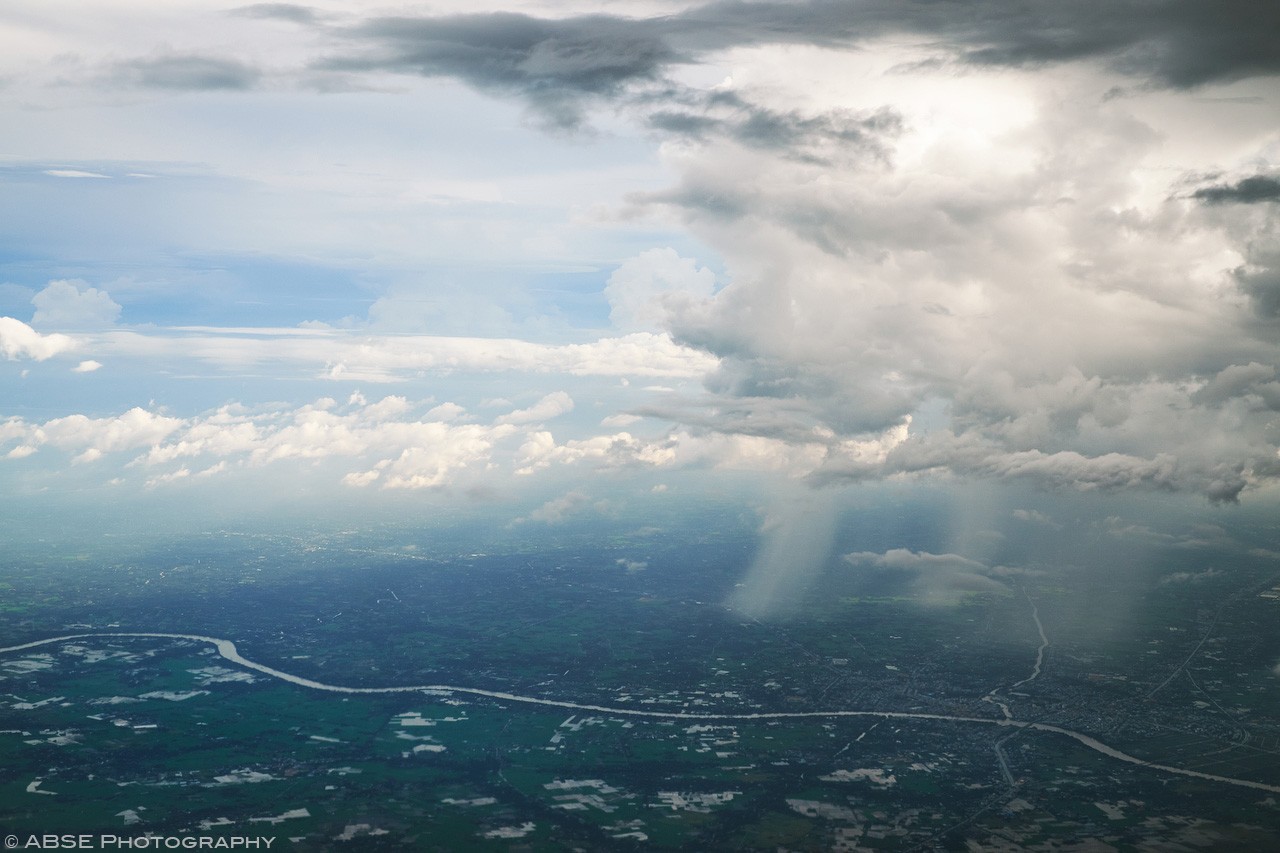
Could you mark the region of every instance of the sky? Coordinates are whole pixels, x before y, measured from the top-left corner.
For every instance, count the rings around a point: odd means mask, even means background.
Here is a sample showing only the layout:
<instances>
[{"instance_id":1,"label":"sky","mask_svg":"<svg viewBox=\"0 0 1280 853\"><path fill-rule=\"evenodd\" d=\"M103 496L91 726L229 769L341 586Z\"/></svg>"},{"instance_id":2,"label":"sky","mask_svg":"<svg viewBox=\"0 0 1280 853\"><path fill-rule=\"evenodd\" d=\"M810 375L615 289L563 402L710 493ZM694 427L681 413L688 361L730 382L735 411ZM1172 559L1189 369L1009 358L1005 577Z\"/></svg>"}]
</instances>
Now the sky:
<instances>
[{"instance_id":1,"label":"sky","mask_svg":"<svg viewBox=\"0 0 1280 853\"><path fill-rule=\"evenodd\" d=\"M271 3L9 0L0 11L0 485L27 500L248 505L302 493L341 506L387 498L500 505L515 524L549 523L627 502L748 491L792 540L821 543L832 496L881 486L1040 497L1123 499L1131 509L1175 499L1212 519L1278 503L1280 431L1280 6L1256 2L666 2Z\"/></svg>"}]
</instances>

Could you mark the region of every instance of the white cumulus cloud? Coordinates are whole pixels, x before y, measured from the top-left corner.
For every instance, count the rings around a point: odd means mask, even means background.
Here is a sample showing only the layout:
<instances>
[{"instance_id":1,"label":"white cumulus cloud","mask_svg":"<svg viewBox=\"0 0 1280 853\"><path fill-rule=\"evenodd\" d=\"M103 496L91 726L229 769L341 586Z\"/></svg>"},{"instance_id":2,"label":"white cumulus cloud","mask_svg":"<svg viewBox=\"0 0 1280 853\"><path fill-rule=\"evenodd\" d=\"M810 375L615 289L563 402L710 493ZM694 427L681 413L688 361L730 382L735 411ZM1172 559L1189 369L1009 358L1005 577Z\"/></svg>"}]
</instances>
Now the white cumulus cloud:
<instances>
[{"instance_id":1,"label":"white cumulus cloud","mask_svg":"<svg viewBox=\"0 0 1280 853\"><path fill-rule=\"evenodd\" d=\"M71 337L57 333L42 335L23 322L11 317L0 316L0 350L8 360L28 358L38 361L44 361L60 353L74 348L75 343Z\"/></svg>"},{"instance_id":2,"label":"white cumulus cloud","mask_svg":"<svg viewBox=\"0 0 1280 853\"><path fill-rule=\"evenodd\" d=\"M122 309L106 292L90 286L82 280L53 280L31 299L36 309L31 324L41 328L64 329L89 329L109 327L116 322Z\"/></svg>"},{"instance_id":3,"label":"white cumulus cloud","mask_svg":"<svg viewBox=\"0 0 1280 853\"><path fill-rule=\"evenodd\" d=\"M704 302L712 296L715 284L715 274L704 267L698 267L695 260L680 257L673 248L651 249L622 263L609 277L604 293L611 307L610 318L618 328L632 330L658 330L666 327L669 312L691 303Z\"/></svg>"}]
</instances>

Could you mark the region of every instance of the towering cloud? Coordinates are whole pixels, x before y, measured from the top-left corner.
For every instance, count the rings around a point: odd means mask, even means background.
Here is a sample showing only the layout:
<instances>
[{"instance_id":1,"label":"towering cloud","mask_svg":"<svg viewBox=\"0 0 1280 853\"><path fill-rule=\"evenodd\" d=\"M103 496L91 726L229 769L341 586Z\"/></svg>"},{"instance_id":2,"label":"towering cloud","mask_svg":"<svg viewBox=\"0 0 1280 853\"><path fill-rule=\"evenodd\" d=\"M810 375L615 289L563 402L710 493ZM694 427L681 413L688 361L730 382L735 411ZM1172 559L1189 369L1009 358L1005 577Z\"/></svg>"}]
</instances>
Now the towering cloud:
<instances>
[{"instance_id":1,"label":"towering cloud","mask_svg":"<svg viewBox=\"0 0 1280 853\"><path fill-rule=\"evenodd\" d=\"M127 87L131 97L242 104L312 92L296 126L311 127L318 91L345 93L333 110L368 110L367 89L408 115L428 102L459 118L479 103L512 102L545 131L497 154L491 140L521 124L514 111L488 113L458 161L484 179L445 199L437 181L405 177L429 158L387 132L304 142L269 163L227 156L226 169L272 189L253 201L292 199L272 221L303 222L280 249L269 234L243 236L244 251L315 257L366 221L376 248L348 248L338 267L373 265L361 311L283 333L111 328L120 310L103 285L57 280L36 296L35 328L95 330L76 339L115 376L129 358L180 355L194 362L338 382L410 381L464 370L543 377L461 455L479 462L501 427L514 429L512 469L531 476L567 464L759 467L819 485L956 476L1028 482L1068 490L1185 490L1228 503L1279 478L1280 238L1276 116L1280 10L1258 3L1171 0L1070 3L720 0L698 3L556 7L379 14L354 6L269 3L231 8L206 20L248 40L195 36L84 60L92 86ZM536 286L503 285L479 295L467 271L426 274L409 259L445 257L455 243L538 274ZM46 164L35 171L59 192L115 193L140 174L106 160ZM403 445L353 474L360 483L431 483L455 470ZM0 330L8 357L47 358L71 344L12 319ZM615 377L617 388L592 400L562 378ZM592 422L628 432L560 429L589 408ZM464 133L467 120L441 117L431 133ZM276 305L315 304L302 286ZM621 337L598 337L606 314ZM70 175L112 175L112 180L53 180Z\"/></svg>"}]
</instances>

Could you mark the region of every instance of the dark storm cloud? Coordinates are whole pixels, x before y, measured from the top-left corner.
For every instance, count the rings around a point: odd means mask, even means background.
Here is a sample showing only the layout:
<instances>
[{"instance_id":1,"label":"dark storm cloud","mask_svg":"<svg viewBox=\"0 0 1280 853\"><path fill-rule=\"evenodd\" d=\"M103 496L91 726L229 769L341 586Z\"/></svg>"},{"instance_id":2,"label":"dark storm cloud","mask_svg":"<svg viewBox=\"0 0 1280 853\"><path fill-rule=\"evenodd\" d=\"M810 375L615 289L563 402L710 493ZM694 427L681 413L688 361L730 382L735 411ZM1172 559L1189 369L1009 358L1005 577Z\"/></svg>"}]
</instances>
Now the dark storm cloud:
<instances>
[{"instance_id":1,"label":"dark storm cloud","mask_svg":"<svg viewBox=\"0 0 1280 853\"><path fill-rule=\"evenodd\" d=\"M931 0L851 2L817 0L807 3L773 2L718 2L699 7L667 20L702 39L709 49L747 44L802 42L826 46L849 45L886 35L917 36L941 54L971 65L1038 66L1088 59L1102 60L1118 72L1164 86L1180 88L1280 72L1280 52L1273 34L1280 28L1280 5L1240 0L1209 4L1193 0L1167 0L1163 2L1112 2L1095 0L1067 3L1045 0L1017 3L1000 0L966 3L944 3Z\"/></svg>"},{"instance_id":2,"label":"dark storm cloud","mask_svg":"<svg viewBox=\"0 0 1280 853\"><path fill-rule=\"evenodd\" d=\"M727 138L752 148L792 153L800 158L817 162L826 161L817 149L827 143L845 152L855 150L883 158L888 156L882 140L898 134L903 126L901 115L887 108L861 112L838 110L807 116L796 111L778 111L754 104L731 92L721 92L708 97L701 111L665 109L652 113L647 121L655 130L700 141L716 138Z\"/></svg>"},{"instance_id":3,"label":"dark storm cloud","mask_svg":"<svg viewBox=\"0 0 1280 853\"><path fill-rule=\"evenodd\" d=\"M1253 302L1256 313L1264 319L1280 319L1280 253L1274 253L1273 263L1256 269L1238 268L1233 274L1239 287Z\"/></svg>"},{"instance_id":4,"label":"dark storm cloud","mask_svg":"<svg viewBox=\"0 0 1280 853\"><path fill-rule=\"evenodd\" d=\"M793 147L801 139L819 137L847 143L864 143L871 136L889 130L897 130L902 124L897 116L886 110L865 118L847 113L831 113L806 119L794 111L783 113L757 108L750 110L744 119L733 128L734 137L754 147L778 149Z\"/></svg>"},{"instance_id":5,"label":"dark storm cloud","mask_svg":"<svg viewBox=\"0 0 1280 853\"><path fill-rule=\"evenodd\" d=\"M1092 2L1022 4L1017 12L1008 13L1006 4L986 4L988 12L975 26L960 28L957 40L966 46L960 57L968 63L1013 66L1047 65L1065 61L1095 58L1105 61L1113 70L1131 77L1146 78L1157 85L1186 89L1212 82L1222 82L1280 72L1280 55L1273 35L1280 26L1280 6L1243 0L1209 4L1192 0L1158 3L1114 3Z\"/></svg>"},{"instance_id":6,"label":"dark storm cloud","mask_svg":"<svg viewBox=\"0 0 1280 853\"><path fill-rule=\"evenodd\" d=\"M713 118L708 116L676 111L659 111L649 117L649 125L655 129L675 135L702 140L714 134L722 132L725 122L721 119Z\"/></svg>"},{"instance_id":7,"label":"dark storm cloud","mask_svg":"<svg viewBox=\"0 0 1280 853\"><path fill-rule=\"evenodd\" d=\"M1280 5L1236 0L1209 4L1195 0L1155 2L1008 2L994 0L972 3L820 0L804 3L726 1L706 4L668 16L643 19L597 14L551 19L504 12L418 17L378 17L339 31L356 49L321 60L317 67L330 70L406 73L459 78L478 89L521 96L554 125L572 126L580 122L584 99L623 95L631 87L662 80L671 66L692 62L716 50L771 44L806 44L835 48L852 47L884 36L912 39L938 61L980 66L1037 67L1093 59L1142 84L1180 89L1280 72L1280 48L1273 34L1280 30ZM764 141L790 130L764 116L738 131ZM706 127L696 116L660 116L654 125L690 133ZM286 4L263 4L257 14L308 21L310 10Z\"/></svg>"},{"instance_id":8,"label":"dark storm cloud","mask_svg":"<svg viewBox=\"0 0 1280 853\"><path fill-rule=\"evenodd\" d=\"M1204 187L1195 191L1192 197L1210 204L1226 204L1235 203L1248 204L1280 201L1280 180L1275 177L1263 175L1255 175L1243 179L1233 184L1222 184Z\"/></svg>"},{"instance_id":9,"label":"dark storm cloud","mask_svg":"<svg viewBox=\"0 0 1280 853\"><path fill-rule=\"evenodd\" d=\"M206 90L246 90L252 88L260 78L260 72L246 64L233 60L197 55L176 55L158 58L134 60L117 66L115 76L128 84L150 88L193 91Z\"/></svg>"},{"instance_id":10,"label":"dark storm cloud","mask_svg":"<svg viewBox=\"0 0 1280 853\"><path fill-rule=\"evenodd\" d=\"M601 14L549 21L515 13L492 13L428 18L375 18L346 32L354 42L368 45L369 51L326 59L316 64L319 69L343 71L385 71L457 78L481 90L516 94L526 99L546 119L556 126L571 127L580 124L582 98L616 96L629 84L658 80L666 67L689 59L676 52L647 24Z\"/></svg>"},{"instance_id":11,"label":"dark storm cloud","mask_svg":"<svg viewBox=\"0 0 1280 853\"><path fill-rule=\"evenodd\" d=\"M1274 366L1253 362L1243 365L1231 365L1221 371L1191 395L1192 402L1204 405L1219 405L1233 398L1252 394L1257 396L1267 407L1280 411L1280 382L1275 381L1277 370Z\"/></svg>"}]
</instances>

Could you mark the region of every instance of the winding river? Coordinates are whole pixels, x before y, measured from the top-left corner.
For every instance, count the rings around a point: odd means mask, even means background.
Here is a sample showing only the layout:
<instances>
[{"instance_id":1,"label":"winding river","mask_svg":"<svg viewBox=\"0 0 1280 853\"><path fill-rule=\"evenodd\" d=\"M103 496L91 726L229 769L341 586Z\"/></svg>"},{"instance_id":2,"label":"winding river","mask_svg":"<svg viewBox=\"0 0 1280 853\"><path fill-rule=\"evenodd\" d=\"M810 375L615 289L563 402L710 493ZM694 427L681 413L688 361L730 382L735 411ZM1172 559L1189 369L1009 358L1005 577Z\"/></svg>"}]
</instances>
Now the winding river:
<instances>
[{"instance_id":1,"label":"winding river","mask_svg":"<svg viewBox=\"0 0 1280 853\"><path fill-rule=\"evenodd\" d=\"M952 722L1032 730L1062 735L1110 758L1157 771L1280 794L1280 786L1208 773L1146 761L1114 748L1086 734L1051 724L1005 718L997 719L978 717L908 712L853 710L733 713L643 710L580 703L451 685L418 685L370 688L349 687L324 683L294 675L244 658L231 640L192 634L141 632L96 632L58 636L0 649L3 655L63 642L95 638L144 638L195 641L212 645L223 658L241 667L309 689L346 694L430 693L474 695L509 702L595 712L619 716L659 719L741 721L854 717Z\"/></svg>"}]
</instances>

